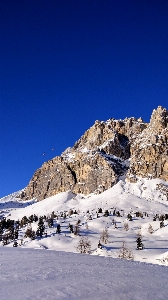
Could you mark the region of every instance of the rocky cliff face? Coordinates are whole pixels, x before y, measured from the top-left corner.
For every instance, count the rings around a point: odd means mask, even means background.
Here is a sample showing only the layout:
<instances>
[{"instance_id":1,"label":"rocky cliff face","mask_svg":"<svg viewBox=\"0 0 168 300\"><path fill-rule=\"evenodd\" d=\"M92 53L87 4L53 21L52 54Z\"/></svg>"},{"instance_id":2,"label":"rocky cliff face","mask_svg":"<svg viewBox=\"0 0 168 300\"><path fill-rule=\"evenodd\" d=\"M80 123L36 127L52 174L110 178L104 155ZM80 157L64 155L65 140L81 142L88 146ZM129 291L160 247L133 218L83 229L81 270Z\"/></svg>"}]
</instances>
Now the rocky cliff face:
<instances>
[{"instance_id":1,"label":"rocky cliff face","mask_svg":"<svg viewBox=\"0 0 168 300\"><path fill-rule=\"evenodd\" d=\"M153 178L160 178L168 181L168 143L167 145L168 137L168 111L160 106L159 105L158 109L153 111L150 122L140 135L138 135L135 141L131 144L130 151L130 166L129 170L127 174L127 178L131 180L136 180L136 176L148 177Z\"/></svg>"},{"instance_id":2,"label":"rocky cliff face","mask_svg":"<svg viewBox=\"0 0 168 300\"><path fill-rule=\"evenodd\" d=\"M73 147L65 150L60 157L56 157L49 161L43 164L41 168L37 170L25 190L22 194L22 198L29 199L35 197L40 200L64 191L70 190L75 193L81 193L86 194L93 193L99 193L113 186L122 176L126 176L129 181L135 181L137 176L145 176L158 177L168 180L168 148L167 144L168 132L168 111L159 106L158 109L153 111L149 124L144 123L142 119L128 118L121 120L111 119L105 122L96 121L94 125L84 133L84 135L77 141Z\"/></svg>"}]
</instances>

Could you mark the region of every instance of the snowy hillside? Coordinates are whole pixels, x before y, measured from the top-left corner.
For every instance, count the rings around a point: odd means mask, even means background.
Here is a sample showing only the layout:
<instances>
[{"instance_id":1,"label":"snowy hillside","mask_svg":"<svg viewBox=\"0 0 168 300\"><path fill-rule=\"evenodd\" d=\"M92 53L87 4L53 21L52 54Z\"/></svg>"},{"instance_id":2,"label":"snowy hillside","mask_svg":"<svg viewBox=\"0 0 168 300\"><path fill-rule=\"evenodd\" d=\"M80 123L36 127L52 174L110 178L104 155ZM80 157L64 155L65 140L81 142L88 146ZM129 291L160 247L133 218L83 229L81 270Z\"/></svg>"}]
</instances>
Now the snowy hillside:
<instances>
[{"instance_id":1,"label":"snowy hillside","mask_svg":"<svg viewBox=\"0 0 168 300\"><path fill-rule=\"evenodd\" d=\"M1 219L6 216L6 219L15 220L14 226L17 227L17 220L21 221L25 216L28 217L35 215L39 218L43 215L44 227L44 231L41 237L37 236L33 239L25 236L26 230L31 228L36 234L38 228L38 220L30 222L30 220L19 227L17 240L19 248L27 248L44 249L71 252L81 252L77 248L82 237L87 237L90 244L90 254L118 258L122 246L124 241L132 253L136 261L167 265L168 249L168 222L167 218L168 210L168 206L167 197L164 191L167 188L168 184L162 180L156 179L140 179L135 183L126 183L121 181L112 188L98 195L92 194L86 197L82 195L76 195L71 192L67 192L61 193L39 202L35 199L26 202L18 199L16 193L4 198L0 199L0 213ZM144 250L137 250L137 244L136 240L139 235L144 246ZM9 229L3 229L0 245L3 246L3 238L8 235ZM4 248L13 247L14 240L9 239ZM102 237L103 231L107 231L107 238ZM52 225L48 222L52 214L53 218ZM60 227L60 233L56 233L58 224ZM159 225L163 217L163 226ZM102 246L98 247L99 241ZM69 226L73 227L72 232Z\"/></svg>"},{"instance_id":2,"label":"snowy hillside","mask_svg":"<svg viewBox=\"0 0 168 300\"><path fill-rule=\"evenodd\" d=\"M168 208L167 193L168 183L158 179L140 179L135 183L120 181L112 188L100 194L90 194L89 196L77 195L71 192L64 192L39 202L35 199L27 201L19 200L19 192L0 199L0 292L0 296L2 300L42 299L46 300L55 299L73 300L80 299L126 300L124 299L140 300L167 299L168 279ZM143 245L142 250L137 250L138 244L137 239L138 237ZM31 233L30 238L27 232ZM83 252L91 254L81 254Z\"/></svg>"}]
</instances>

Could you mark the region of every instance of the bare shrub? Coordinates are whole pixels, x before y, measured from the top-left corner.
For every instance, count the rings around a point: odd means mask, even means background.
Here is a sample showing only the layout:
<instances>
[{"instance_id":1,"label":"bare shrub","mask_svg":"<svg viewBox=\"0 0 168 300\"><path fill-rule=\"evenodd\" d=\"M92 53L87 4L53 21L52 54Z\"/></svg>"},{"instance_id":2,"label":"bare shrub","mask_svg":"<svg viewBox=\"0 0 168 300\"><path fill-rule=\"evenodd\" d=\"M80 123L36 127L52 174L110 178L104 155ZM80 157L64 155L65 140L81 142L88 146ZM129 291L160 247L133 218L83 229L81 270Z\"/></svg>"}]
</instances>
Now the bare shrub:
<instances>
[{"instance_id":1,"label":"bare shrub","mask_svg":"<svg viewBox=\"0 0 168 300\"><path fill-rule=\"evenodd\" d=\"M83 253L87 253L89 254L91 250L91 243L88 238L89 237L81 237L78 244L76 248L78 252Z\"/></svg>"},{"instance_id":2,"label":"bare shrub","mask_svg":"<svg viewBox=\"0 0 168 300\"><path fill-rule=\"evenodd\" d=\"M102 232L101 236L100 234L100 239L102 243L107 244L108 243L109 235L108 230L106 227Z\"/></svg>"},{"instance_id":3,"label":"bare shrub","mask_svg":"<svg viewBox=\"0 0 168 300\"><path fill-rule=\"evenodd\" d=\"M153 234L154 230L151 224L149 224L148 228L148 232L151 234Z\"/></svg>"},{"instance_id":4,"label":"bare shrub","mask_svg":"<svg viewBox=\"0 0 168 300\"><path fill-rule=\"evenodd\" d=\"M72 214L74 213L72 209L70 209L68 213L68 216L74 215Z\"/></svg>"},{"instance_id":5,"label":"bare shrub","mask_svg":"<svg viewBox=\"0 0 168 300\"><path fill-rule=\"evenodd\" d=\"M123 241L123 244L121 248L119 253L118 258L130 260L133 260L134 258L134 256L132 252L128 247L129 246L127 246L125 241Z\"/></svg>"},{"instance_id":6,"label":"bare shrub","mask_svg":"<svg viewBox=\"0 0 168 300\"><path fill-rule=\"evenodd\" d=\"M128 222L124 222L124 230L128 231L129 230L129 226Z\"/></svg>"}]
</instances>

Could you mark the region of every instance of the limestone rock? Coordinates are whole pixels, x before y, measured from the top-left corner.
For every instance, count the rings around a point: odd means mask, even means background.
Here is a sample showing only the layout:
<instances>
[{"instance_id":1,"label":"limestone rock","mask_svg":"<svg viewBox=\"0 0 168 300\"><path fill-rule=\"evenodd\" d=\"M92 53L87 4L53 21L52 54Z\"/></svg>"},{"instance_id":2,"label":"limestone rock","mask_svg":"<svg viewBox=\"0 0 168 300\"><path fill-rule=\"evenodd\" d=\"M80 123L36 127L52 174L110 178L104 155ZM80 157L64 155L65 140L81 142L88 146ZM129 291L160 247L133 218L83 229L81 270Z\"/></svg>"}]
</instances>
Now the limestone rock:
<instances>
[{"instance_id":1,"label":"limestone rock","mask_svg":"<svg viewBox=\"0 0 168 300\"><path fill-rule=\"evenodd\" d=\"M152 113L151 119L149 124L145 123L141 118L137 119L132 117L121 120L110 119L106 121L96 121L94 125L84 133L84 134L75 144L72 148L67 148L62 155L44 163L41 168L36 171L33 176L28 185L22 194L22 198L27 199L35 198L41 200L61 192L70 190L75 193L81 193L86 195L92 193L99 193L111 187L119 181L121 177L126 176L127 180L135 182L138 176L155 178L156 177L168 180L168 148L167 144L168 136L168 111L160 106Z\"/></svg>"},{"instance_id":2,"label":"limestone rock","mask_svg":"<svg viewBox=\"0 0 168 300\"><path fill-rule=\"evenodd\" d=\"M130 150L130 158L131 156L130 167L127 175L127 179L131 180L135 180L135 177L138 176L153 178L160 178L168 181L168 147L167 143L168 139L168 111L160 106L155 110L153 111L150 122L147 127L143 131L136 139L131 145Z\"/></svg>"}]
</instances>

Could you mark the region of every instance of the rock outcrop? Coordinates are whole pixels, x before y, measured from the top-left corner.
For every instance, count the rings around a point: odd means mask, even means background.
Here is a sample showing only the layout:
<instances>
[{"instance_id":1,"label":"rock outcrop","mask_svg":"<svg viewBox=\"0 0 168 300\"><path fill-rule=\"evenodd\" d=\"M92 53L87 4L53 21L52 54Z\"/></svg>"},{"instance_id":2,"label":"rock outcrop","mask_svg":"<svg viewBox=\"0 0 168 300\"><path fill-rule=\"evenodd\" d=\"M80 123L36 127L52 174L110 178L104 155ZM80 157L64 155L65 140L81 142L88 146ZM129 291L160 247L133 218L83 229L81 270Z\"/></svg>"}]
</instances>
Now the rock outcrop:
<instances>
[{"instance_id":1,"label":"rock outcrop","mask_svg":"<svg viewBox=\"0 0 168 300\"><path fill-rule=\"evenodd\" d=\"M128 180L135 181L136 176L139 176L153 178L160 178L168 181L168 143L167 145L168 137L168 111L160 106L159 105L158 109L153 111L150 122L147 127L143 131L136 139L131 145L130 150L130 167L127 176Z\"/></svg>"},{"instance_id":2,"label":"rock outcrop","mask_svg":"<svg viewBox=\"0 0 168 300\"><path fill-rule=\"evenodd\" d=\"M159 106L158 109L153 111L149 125L140 118L128 118L121 120L110 119L105 122L96 121L94 125L84 133L84 135L77 141L73 147L65 150L62 155L44 163L41 168L36 171L22 195L24 199L36 198L40 200L64 191L70 190L75 193L89 194L93 192L99 193L113 186L122 176L126 176L128 181L136 181L136 176L149 177L157 177L168 180L168 148L167 144L168 132L168 111Z\"/></svg>"}]
</instances>

